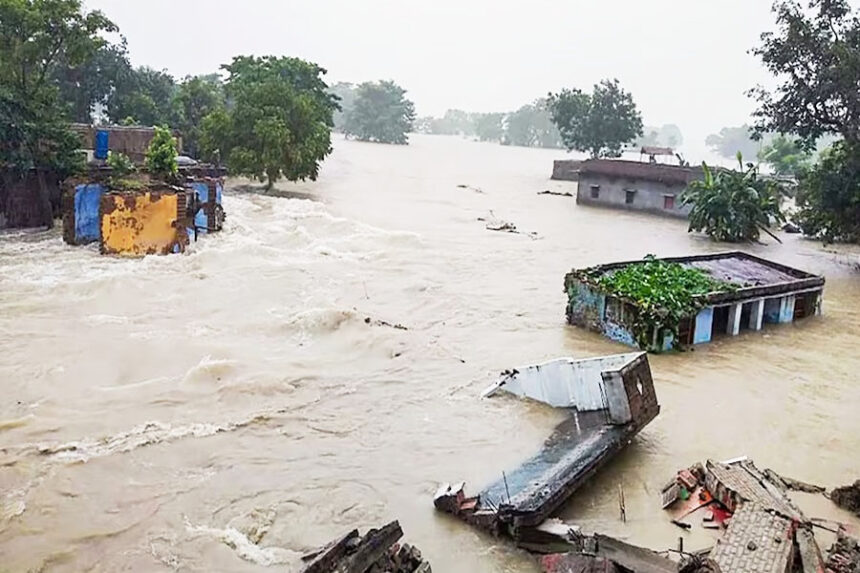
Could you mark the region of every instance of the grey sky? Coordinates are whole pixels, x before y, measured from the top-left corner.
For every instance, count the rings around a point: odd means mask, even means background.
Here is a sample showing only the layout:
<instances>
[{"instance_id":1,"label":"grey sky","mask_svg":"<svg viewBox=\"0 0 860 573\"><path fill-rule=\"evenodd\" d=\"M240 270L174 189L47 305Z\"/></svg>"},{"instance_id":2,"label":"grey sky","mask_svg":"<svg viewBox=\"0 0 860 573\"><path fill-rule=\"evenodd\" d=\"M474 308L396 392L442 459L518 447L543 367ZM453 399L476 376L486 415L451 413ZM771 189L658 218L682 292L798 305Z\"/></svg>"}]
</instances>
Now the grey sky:
<instances>
[{"instance_id":1,"label":"grey sky","mask_svg":"<svg viewBox=\"0 0 860 573\"><path fill-rule=\"evenodd\" d=\"M766 72L747 50L758 43L759 34L773 26L769 0L532 0L528 1L448 0L85 0L87 7L101 9L117 23L128 40L132 63L166 69L177 76L212 72L238 54L297 56L315 61L328 69L330 82L393 79L408 89L420 115L441 114L449 107L477 111L507 111L564 86L588 88L602 78L617 77L634 96L647 124L676 123L681 127L691 153L704 149L704 138L721 127L746 122L755 105L743 93L757 83L770 81Z\"/></svg>"}]
</instances>

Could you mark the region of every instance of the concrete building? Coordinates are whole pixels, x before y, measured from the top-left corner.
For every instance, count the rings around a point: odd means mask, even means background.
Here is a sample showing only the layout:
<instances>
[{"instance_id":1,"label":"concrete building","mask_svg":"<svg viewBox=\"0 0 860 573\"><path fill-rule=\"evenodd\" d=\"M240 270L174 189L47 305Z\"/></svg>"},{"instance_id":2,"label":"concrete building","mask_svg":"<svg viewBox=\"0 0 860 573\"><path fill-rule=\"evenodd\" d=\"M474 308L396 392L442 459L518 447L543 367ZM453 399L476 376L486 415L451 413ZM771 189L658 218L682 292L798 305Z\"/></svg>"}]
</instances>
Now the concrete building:
<instances>
[{"instance_id":1,"label":"concrete building","mask_svg":"<svg viewBox=\"0 0 860 573\"><path fill-rule=\"evenodd\" d=\"M681 205L681 194L689 183L703 176L701 168L696 168L622 160L591 159L584 161L578 168L577 204L604 206L621 209L642 211L670 216L686 218L692 207Z\"/></svg>"},{"instance_id":2,"label":"concrete building","mask_svg":"<svg viewBox=\"0 0 860 573\"><path fill-rule=\"evenodd\" d=\"M670 332L654 332L649 350L655 351L668 350L677 344L683 346L705 343L722 336L735 336L746 330L759 331L769 324L790 323L803 318L820 314L825 278L741 252L724 253L660 259L705 271L715 279L735 285L737 290L710 294L705 297L704 306L695 316L687 317L678 324L678 342ZM603 290L597 283L600 276L644 261L633 261L601 265L593 268L574 270L565 277L565 289L568 295L567 316L569 323L602 333L611 339L633 346L638 346L632 328L638 311L635 304Z\"/></svg>"}]
</instances>

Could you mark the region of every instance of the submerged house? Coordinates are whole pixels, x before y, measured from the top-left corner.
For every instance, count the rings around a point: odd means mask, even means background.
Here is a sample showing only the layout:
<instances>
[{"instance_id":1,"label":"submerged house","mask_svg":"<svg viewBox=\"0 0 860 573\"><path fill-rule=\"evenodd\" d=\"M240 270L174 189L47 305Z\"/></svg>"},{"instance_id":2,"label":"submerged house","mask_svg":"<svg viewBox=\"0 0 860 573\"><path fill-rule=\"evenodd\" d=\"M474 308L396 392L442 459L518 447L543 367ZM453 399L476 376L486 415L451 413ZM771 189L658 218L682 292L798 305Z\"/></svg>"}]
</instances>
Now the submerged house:
<instances>
[{"instance_id":1,"label":"submerged house","mask_svg":"<svg viewBox=\"0 0 860 573\"><path fill-rule=\"evenodd\" d=\"M575 270L565 276L565 289L568 299L566 315L569 323L602 333L613 340L654 351L705 343L722 336L734 336L745 330L759 331L767 324L788 323L821 313L824 278L742 252L724 253L615 263ZM611 287L613 275L650 262L668 265L662 267L681 272L692 270L699 280L712 287L693 296L686 308L692 312L674 320L669 309L644 303Z\"/></svg>"},{"instance_id":2,"label":"submerged house","mask_svg":"<svg viewBox=\"0 0 860 573\"><path fill-rule=\"evenodd\" d=\"M578 188L576 200L578 204L605 206L614 208L649 212L663 215L686 218L692 208L681 204L680 196L690 182L703 177L702 169L682 166L622 160L591 159L582 162L578 170Z\"/></svg>"}]
</instances>

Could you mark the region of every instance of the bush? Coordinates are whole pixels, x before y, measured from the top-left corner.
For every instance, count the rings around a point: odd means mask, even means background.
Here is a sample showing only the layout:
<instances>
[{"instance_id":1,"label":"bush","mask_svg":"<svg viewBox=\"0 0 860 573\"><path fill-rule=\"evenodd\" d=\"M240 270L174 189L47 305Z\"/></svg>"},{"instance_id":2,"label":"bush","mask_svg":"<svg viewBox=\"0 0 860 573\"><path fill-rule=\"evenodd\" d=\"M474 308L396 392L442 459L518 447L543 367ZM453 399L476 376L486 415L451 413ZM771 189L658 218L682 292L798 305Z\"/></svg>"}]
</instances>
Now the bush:
<instances>
[{"instance_id":1,"label":"bush","mask_svg":"<svg viewBox=\"0 0 860 573\"><path fill-rule=\"evenodd\" d=\"M173 179L178 172L178 167L177 158L178 154L177 143L169 128L165 127L155 127L155 131L154 136L146 153L145 162L147 170L154 176L162 178L169 181Z\"/></svg>"}]
</instances>

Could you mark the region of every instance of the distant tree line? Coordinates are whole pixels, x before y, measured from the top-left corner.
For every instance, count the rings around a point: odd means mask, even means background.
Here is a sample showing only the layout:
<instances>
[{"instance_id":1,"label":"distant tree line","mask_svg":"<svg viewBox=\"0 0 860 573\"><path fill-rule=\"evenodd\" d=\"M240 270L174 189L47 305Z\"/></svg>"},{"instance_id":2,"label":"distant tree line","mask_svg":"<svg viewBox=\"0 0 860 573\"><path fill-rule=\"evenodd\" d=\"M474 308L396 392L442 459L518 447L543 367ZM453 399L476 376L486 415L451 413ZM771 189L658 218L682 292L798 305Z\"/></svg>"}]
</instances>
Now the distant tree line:
<instances>
[{"instance_id":1,"label":"distant tree line","mask_svg":"<svg viewBox=\"0 0 860 573\"><path fill-rule=\"evenodd\" d=\"M538 99L533 102L522 106L515 111L503 113L476 113L453 109L447 110L443 117L433 117L427 116L418 118L415 123L415 132L438 135L453 135L471 138L486 142L496 142L506 145L529 147L563 148L563 142L549 112L546 99Z\"/></svg>"}]
</instances>

